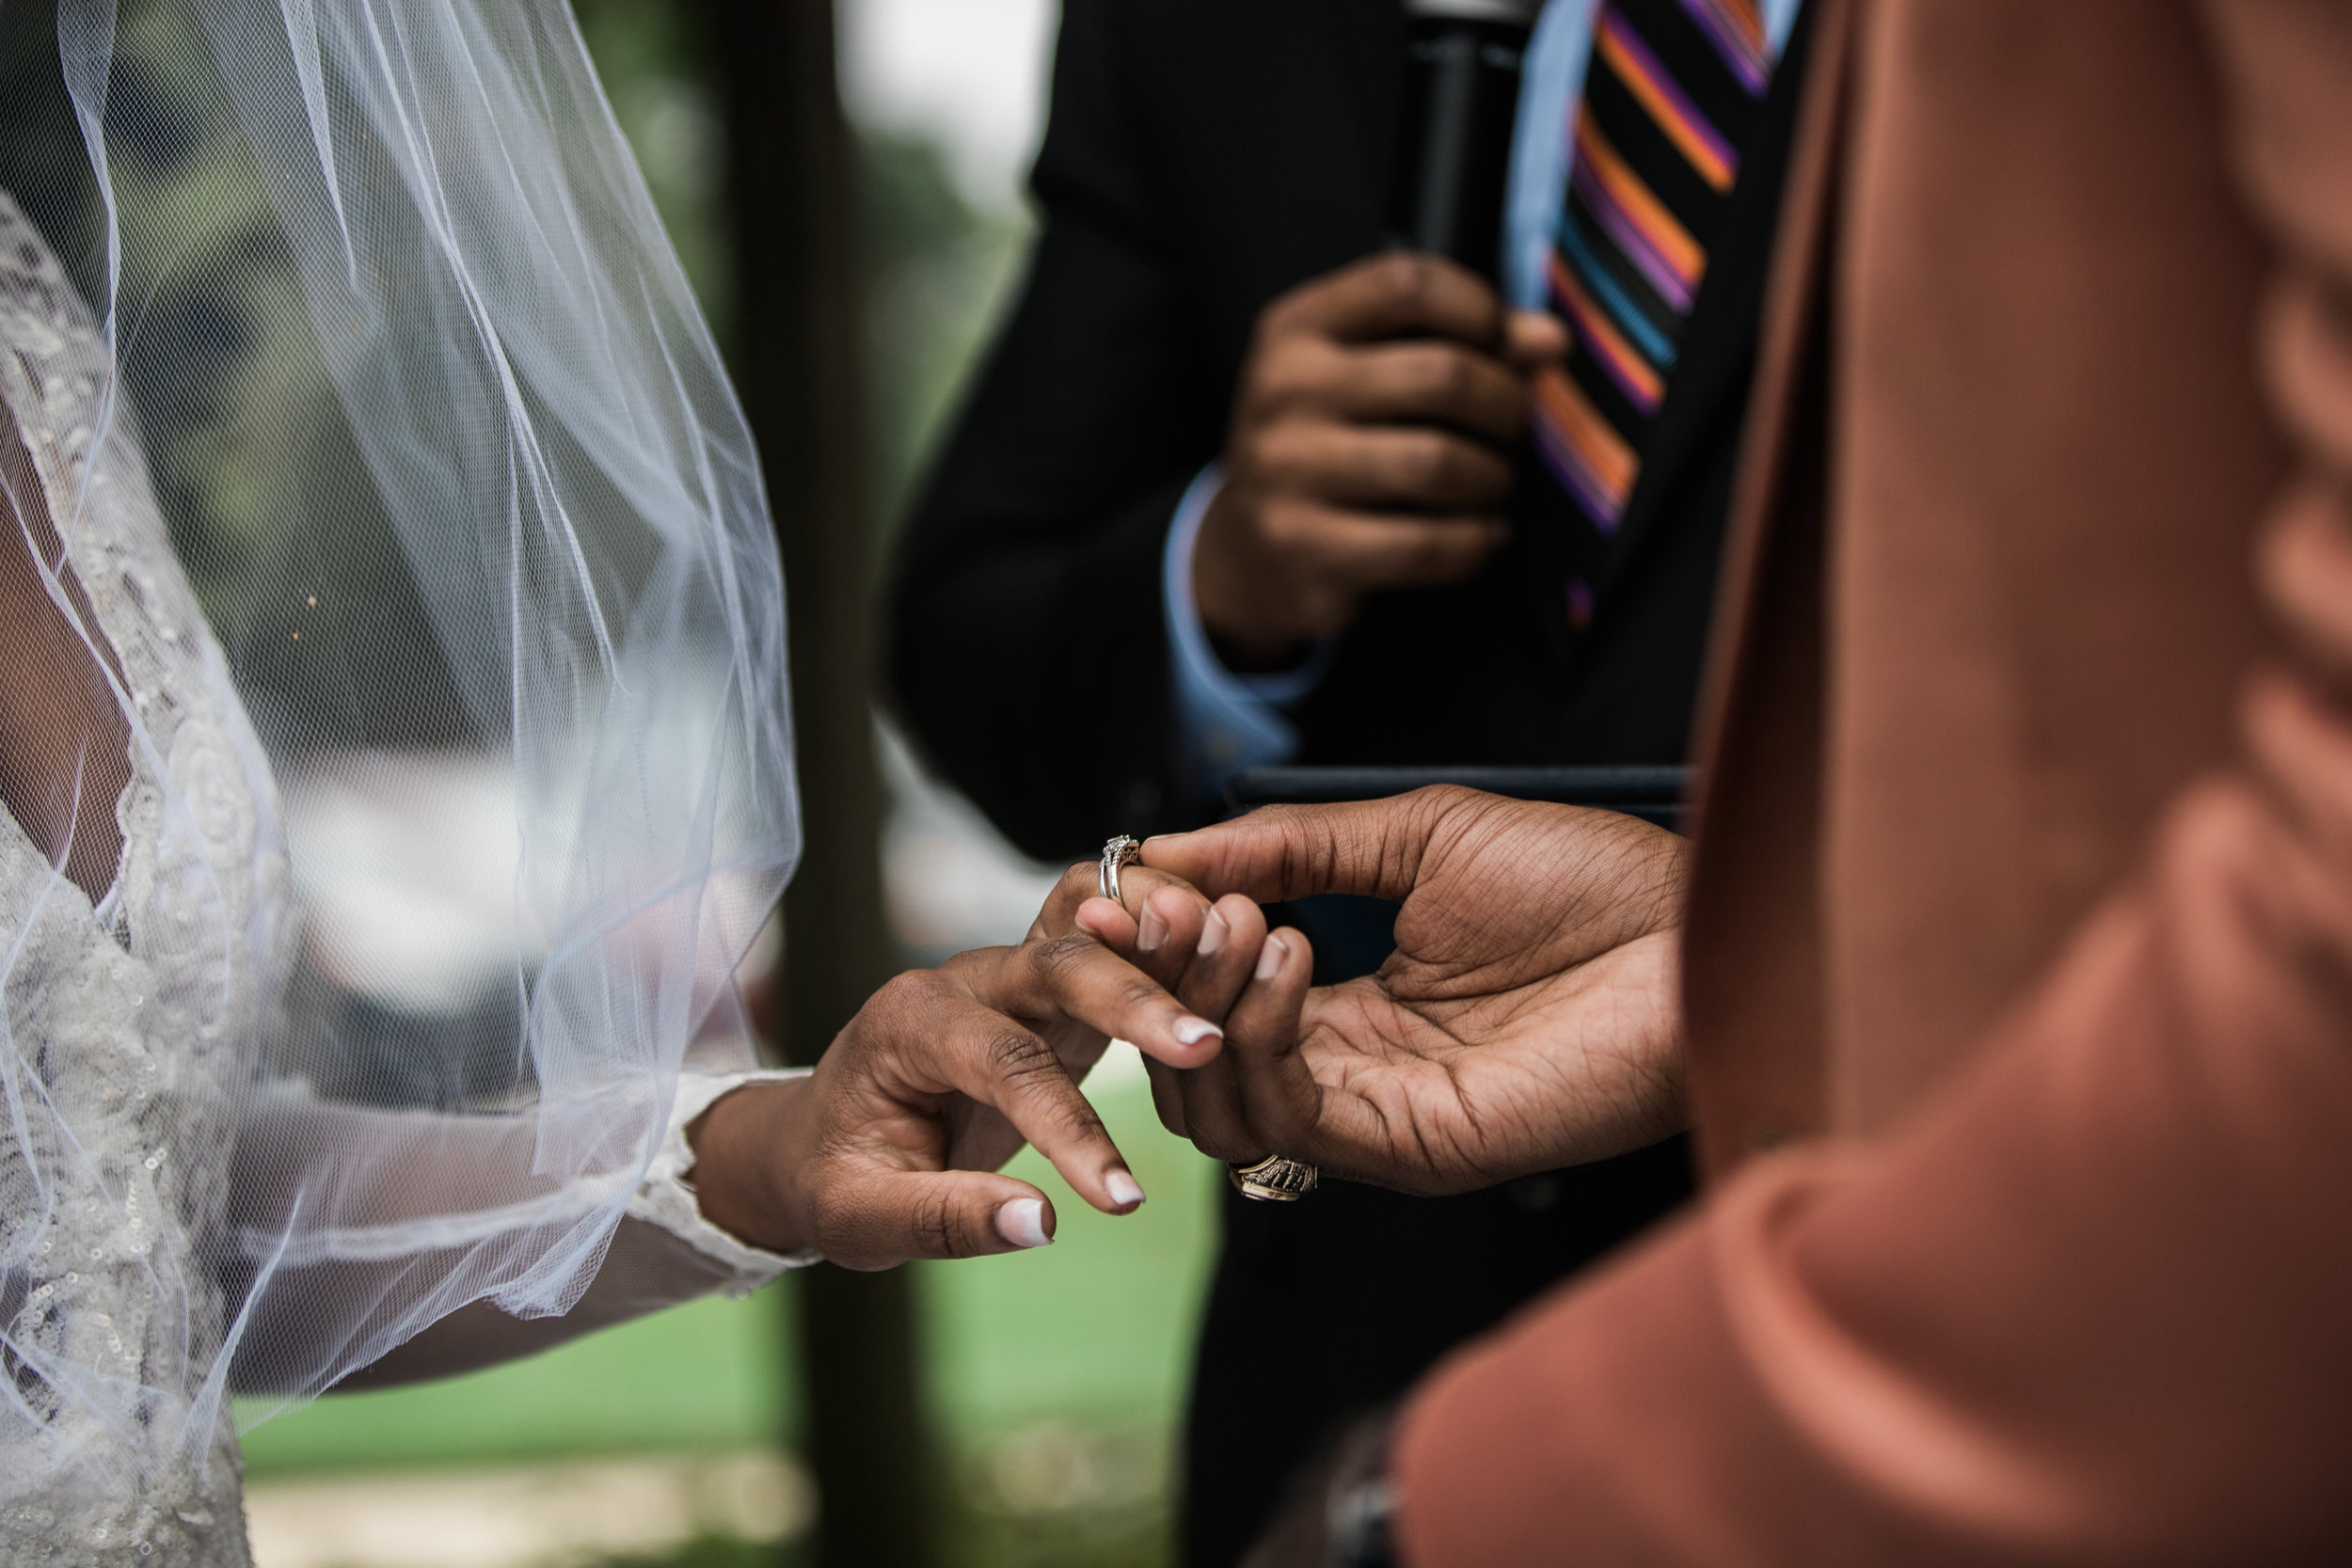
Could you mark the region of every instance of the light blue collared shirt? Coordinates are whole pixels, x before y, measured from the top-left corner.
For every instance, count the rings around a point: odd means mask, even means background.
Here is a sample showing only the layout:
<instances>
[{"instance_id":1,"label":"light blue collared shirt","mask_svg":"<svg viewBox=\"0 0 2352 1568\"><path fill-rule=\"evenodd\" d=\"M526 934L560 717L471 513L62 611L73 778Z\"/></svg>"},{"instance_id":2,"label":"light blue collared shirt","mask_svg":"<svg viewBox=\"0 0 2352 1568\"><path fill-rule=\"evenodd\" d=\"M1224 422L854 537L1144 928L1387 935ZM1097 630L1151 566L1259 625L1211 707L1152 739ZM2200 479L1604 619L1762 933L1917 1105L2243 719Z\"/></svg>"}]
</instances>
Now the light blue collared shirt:
<instances>
[{"instance_id":1,"label":"light blue collared shirt","mask_svg":"<svg viewBox=\"0 0 2352 1568\"><path fill-rule=\"evenodd\" d=\"M1200 621L1192 588L1192 554L1200 521L1223 477L1215 463L1198 475L1175 510L1164 556L1164 599L1175 687L1175 709L1184 767L1200 800L1216 800L1228 777L1245 768L1284 763L1297 752L1298 735L1288 714L1317 685L1331 660L1327 644L1295 670L1270 676L1236 676L1218 660ZM1544 307L1546 264L1565 204L1570 164L1567 116L1581 94L1597 0L1549 0L1534 27L1525 57L1506 193L1501 271L1502 298L1516 309ZM1784 46L1803 0L1760 0L1768 38L1775 55Z\"/></svg>"}]
</instances>

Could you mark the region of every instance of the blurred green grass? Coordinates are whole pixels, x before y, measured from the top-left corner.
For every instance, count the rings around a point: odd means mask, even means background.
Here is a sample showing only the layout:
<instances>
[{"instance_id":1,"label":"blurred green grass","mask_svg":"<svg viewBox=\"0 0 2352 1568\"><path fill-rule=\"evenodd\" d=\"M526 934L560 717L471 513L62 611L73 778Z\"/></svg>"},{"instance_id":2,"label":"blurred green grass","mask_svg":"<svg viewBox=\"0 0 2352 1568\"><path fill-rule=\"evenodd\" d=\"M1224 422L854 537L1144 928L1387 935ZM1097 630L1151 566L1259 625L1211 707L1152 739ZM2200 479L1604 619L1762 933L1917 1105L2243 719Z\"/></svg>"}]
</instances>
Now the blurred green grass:
<instances>
[{"instance_id":1,"label":"blurred green grass","mask_svg":"<svg viewBox=\"0 0 2352 1568\"><path fill-rule=\"evenodd\" d=\"M1041 1252L920 1266L926 1381L941 1434L952 1450L970 1451L1040 1420L1168 1433L1178 1418L1209 1257L1218 1168L1159 1129L1142 1073L1128 1058L1102 1069L1089 1089L1151 1197L1137 1213L1119 1219L1089 1210L1032 1151L1009 1168L1051 1195L1059 1219L1057 1244ZM501 1368L426 1386L326 1398L253 1428L245 1438L248 1473L259 1476L319 1469L445 1465L661 1450L732 1449L792 1439L798 1414L787 1359L790 1279L745 1301L701 1300Z\"/></svg>"}]
</instances>

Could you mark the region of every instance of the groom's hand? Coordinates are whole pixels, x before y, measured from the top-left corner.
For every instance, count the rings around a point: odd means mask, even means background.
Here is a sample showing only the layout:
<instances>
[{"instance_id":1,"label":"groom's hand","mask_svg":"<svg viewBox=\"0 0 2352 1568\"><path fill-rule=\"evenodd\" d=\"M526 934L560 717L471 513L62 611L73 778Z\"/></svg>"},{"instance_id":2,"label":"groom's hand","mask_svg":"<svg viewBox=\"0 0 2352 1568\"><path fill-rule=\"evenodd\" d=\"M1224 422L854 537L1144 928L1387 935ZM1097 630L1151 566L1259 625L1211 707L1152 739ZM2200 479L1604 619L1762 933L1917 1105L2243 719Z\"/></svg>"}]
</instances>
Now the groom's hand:
<instances>
[{"instance_id":1,"label":"groom's hand","mask_svg":"<svg viewBox=\"0 0 2352 1568\"><path fill-rule=\"evenodd\" d=\"M1631 817L1438 787L1386 800L1327 807L1268 808L1212 829L1150 840L1143 860L1208 892L1271 900L1341 892L1400 900L1395 952L1376 975L1311 991L1311 954L1295 930L1269 936L1254 982L1229 1012L1227 1047L1216 1062L1180 1074L1194 1089L1162 1119L1214 1155L1239 1164L1279 1152L1353 1179L1420 1193L1454 1193L1642 1148L1684 1125L1676 959L1687 855L1683 840Z\"/></svg>"}]
</instances>

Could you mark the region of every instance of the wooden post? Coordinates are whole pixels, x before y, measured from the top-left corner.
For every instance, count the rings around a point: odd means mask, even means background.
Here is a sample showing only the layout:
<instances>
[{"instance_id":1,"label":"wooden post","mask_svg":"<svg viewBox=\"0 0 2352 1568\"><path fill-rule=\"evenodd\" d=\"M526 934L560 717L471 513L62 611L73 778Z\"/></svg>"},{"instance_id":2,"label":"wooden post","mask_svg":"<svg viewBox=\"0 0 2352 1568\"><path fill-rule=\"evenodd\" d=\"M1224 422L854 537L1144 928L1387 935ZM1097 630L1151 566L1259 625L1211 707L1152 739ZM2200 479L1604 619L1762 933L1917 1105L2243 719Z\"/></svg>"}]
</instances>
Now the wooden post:
<instances>
[{"instance_id":1,"label":"wooden post","mask_svg":"<svg viewBox=\"0 0 2352 1568\"><path fill-rule=\"evenodd\" d=\"M730 211L737 261L735 369L763 461L779 531L787 590L791 673L806 847L786 900L782 1029L788 1060L811 1063L896 965L881 898L880 837L883 802L873 733L872 535L860 370L866 273L858 224L853 148L837 96L831 0L708 0L727 109ZM799 1275L797 1354L805 1408L804 1449L818 1493L820 1568L929 1568L937 1561L938 1465L922 1399L914 1280L906 1271L862 1275L822 1264Z\"/></svg>"}]
</instances>

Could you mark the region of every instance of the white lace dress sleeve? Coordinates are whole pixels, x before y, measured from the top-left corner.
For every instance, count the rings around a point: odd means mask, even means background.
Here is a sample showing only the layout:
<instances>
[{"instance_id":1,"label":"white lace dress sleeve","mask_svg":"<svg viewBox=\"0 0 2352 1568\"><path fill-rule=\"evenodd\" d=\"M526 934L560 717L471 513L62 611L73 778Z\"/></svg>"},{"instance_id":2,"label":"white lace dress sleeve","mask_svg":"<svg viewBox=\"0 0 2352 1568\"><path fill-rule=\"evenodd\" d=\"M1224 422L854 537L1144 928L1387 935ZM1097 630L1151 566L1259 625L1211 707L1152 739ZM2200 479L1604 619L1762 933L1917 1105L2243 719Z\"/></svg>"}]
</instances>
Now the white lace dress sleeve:
<instances>
[{"instance_id":1,"label":"white lace dress sleeve","mask_svg":"<svg viewBox=\"0 0 2352 1568\"><path fill-rule=\"evenodd\" d=\"M721 1074L689 1070L681 1075L663 1142L628 1210L628 1216L661 1227L727 1272L722 1291L737 1298L768 1284L787 1271L821 1261L821 1254L812 1248L783 1255L748 1245L704 1218L689 1177L694 1160L685 1133L693 1121L722 1097L748 1085L796 1081L807 1077L810 1069L786 1069Z\"/></svg>"}]
</instances>

